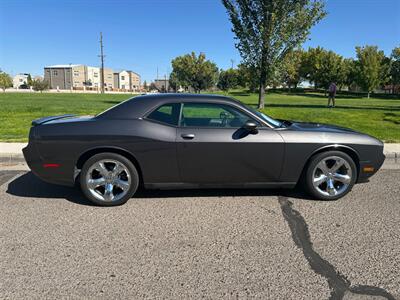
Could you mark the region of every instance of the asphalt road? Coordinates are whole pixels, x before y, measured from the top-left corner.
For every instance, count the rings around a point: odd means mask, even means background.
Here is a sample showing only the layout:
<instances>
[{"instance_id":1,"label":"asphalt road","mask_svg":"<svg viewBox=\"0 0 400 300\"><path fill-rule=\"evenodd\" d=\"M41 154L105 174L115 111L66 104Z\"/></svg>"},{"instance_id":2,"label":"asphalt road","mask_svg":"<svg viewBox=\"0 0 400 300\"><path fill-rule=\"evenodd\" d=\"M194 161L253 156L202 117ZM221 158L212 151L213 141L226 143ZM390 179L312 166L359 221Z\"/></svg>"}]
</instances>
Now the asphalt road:
<instances>
[{"instance_id":1,"label":"asphalt road","mask_svg":"<svg viewBox=\"0 0 400 300\"><path fill-rule=\"evenodd\" d=\"M77 190L45 184L26 171L0 171L0 298L187 298L336 299L400 299L400 171L397 167L379 171L369 183L356 186L350 194L338 201L324 202L310 200L299 192L285 191L246 190L168 191L143 192L123 206L111 208L92 207Z\"/></svg>"}]
</instances>

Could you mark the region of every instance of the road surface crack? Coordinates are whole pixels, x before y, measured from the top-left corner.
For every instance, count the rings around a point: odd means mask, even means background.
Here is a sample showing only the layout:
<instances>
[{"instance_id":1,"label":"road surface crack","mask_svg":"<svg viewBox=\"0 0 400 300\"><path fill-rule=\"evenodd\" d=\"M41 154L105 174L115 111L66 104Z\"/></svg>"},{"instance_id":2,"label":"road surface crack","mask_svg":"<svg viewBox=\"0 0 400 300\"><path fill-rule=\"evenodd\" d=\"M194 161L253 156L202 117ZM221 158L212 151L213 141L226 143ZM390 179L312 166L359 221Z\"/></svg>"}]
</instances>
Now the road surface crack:
<instances>
[{"instance_id":1,"label":"road surface crack","mask_svg":"<svg viewBox=\"0 0 400 300\"><path fill-rule=\"evenodd\" d=\"M337 271L334 266L324 259L313 249L313 245L311 241L307 223L301 214L291 206L293 203L285 196L278 196L279 201L283 215L288 224L292 234L292 237L295 243L302 251L312 270L316 273L326 278L331 291L330 299L342 299L347 294L353 294L373 296L380 296L390 300L395 299L390 293L383 289L375 286L361 285L352 286L350 281L342 274Z\"/></svg>"}]
</instances>

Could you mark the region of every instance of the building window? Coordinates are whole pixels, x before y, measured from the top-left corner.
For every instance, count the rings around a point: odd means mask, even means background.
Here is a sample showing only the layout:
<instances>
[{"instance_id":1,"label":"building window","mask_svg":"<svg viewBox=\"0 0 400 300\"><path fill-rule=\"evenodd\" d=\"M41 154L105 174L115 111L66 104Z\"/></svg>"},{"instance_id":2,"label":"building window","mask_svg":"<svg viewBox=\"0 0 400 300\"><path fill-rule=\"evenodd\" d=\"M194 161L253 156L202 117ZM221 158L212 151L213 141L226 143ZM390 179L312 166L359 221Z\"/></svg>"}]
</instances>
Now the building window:
<instances>
[{"instance_id":1,"label":"building window","mask_svg":"<svg viewBox=\"0 0 400 300\"><path fill-rule=\"evenodd\" d=\"M121 76L121 80L125 80L125 76Z\"/></svg>"},{"instance_id":2,"label":"building window","mask_svg":"<svg viewBox=\"0 0 400 300\"><path fill-rule=\"evenodd\" d=\"M53 70L53 75L56 76L58 75L58 71L57 70Z\"/></svg>"},{"instance_id":3,"label":"building window","mask_svg":"<svg viewBox=\"0 0 400 300\"><path fill-rule=\"evenodd\" d=\"M74 76L79 76L79 71L74 71Z\"/></svg>"},{"instance_id":4,"label":"building window","mask_svg":"<svg viewBox=\"0 0 400 300\"><path fill-rule=\"evenodd\" d=\"M96 71L94 74L94 77L98 78L96 77L98 77L98 73Z\"/></svg>"}]
</instances>

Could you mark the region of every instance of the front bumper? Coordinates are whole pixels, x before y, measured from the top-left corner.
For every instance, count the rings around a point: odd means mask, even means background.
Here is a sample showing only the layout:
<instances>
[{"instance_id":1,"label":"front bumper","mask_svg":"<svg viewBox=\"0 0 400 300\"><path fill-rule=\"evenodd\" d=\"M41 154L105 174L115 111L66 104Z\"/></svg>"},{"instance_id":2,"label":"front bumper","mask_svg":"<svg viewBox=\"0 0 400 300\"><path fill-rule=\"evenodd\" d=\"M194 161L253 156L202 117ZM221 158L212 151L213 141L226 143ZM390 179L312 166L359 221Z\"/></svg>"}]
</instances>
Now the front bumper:
<instances>
[{"instance_id":1,"label":"front bumper","mask_svg":"<svg viewBox=\"0 0 400 300\"><path fill-rule=\"evenodd\" d=\"M357 183L359 183L368 182L369 178L375 174L380 169L383 164L386 157L382 152L381 154L374 159L366 161L360 161L359 163L358 178ZM370 170L372 167L373 171L364 171L366 170Z\"/></svg>"}]
</instances>

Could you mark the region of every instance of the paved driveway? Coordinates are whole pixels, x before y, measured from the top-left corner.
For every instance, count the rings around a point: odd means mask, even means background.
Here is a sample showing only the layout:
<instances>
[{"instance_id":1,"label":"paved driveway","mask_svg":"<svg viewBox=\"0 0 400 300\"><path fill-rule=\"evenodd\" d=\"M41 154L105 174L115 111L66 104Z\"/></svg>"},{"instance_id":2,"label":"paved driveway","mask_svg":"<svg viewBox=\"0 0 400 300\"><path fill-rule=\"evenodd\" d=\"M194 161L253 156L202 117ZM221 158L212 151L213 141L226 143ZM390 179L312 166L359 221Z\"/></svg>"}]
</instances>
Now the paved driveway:
<instances>
[{"instance_id":1,"label":"paved driveway","mask_svg":"<svg viewBox=\"0 0 400 300\"><path fill-rule=\"evenodd\" d=\"M284 191L246 190L166 191L144 192L121 207L105 208L91 206L77 190L45 184L29 173L18 171L0 171L0 298L51 298L62 297L83 298L245 298L298 299L400 299L400 169L381 170L368 184L357 185L351 193L339 201L323 202L306 199L300 192Z\"/></svg>"}]
</instances>

